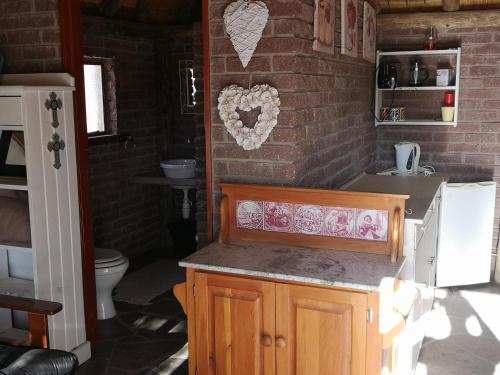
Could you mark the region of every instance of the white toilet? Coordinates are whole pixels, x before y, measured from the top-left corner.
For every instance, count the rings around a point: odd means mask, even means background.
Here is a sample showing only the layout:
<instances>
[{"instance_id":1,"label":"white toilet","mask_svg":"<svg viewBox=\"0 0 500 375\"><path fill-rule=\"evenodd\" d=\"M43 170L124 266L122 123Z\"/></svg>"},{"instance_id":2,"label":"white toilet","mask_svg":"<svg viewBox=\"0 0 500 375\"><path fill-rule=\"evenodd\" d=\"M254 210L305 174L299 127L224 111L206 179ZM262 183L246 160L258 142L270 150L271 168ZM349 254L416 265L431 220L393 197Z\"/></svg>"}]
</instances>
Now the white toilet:
<instances>
[{"instance_id":1,"label":"white toilet","mask_svg":"<svg viewBox=\"0 0 500 375\"><path fill-rule=\"evenodd\" d=\"M96 284L96 294L98 318L99 320L103 320L111 318L115 316L116 312L112 297L112 291L120 281L128 268L129 262L127 258L122 255L119 251L103 248L94 248Z\"/></svg>"}]
</instances>

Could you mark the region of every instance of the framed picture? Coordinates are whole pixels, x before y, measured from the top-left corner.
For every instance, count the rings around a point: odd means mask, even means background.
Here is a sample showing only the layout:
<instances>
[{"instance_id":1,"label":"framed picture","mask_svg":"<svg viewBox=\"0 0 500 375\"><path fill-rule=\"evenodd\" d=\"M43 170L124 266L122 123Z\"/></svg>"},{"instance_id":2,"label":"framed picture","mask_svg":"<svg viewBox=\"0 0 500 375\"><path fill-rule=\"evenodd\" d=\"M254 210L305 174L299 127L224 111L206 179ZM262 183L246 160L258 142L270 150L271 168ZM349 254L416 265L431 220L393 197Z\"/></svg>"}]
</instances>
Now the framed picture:
<instances>
[{"instance_id":1,"label":"framed picture","mask_svg":"<svg viewBox=\"0 0 500 375\"><path fill-rule=\"evenodd\" d=\"M314 33L313 50L333 54L334 54L335 22L335 0L315 0L314 27Z\"/></svg>"},{"instance_id":2,"label":"framed picture","mask_svg":"<svg viewBox=\"0 0 500 375\"><path fill-rule=\"evenodd\" d=\"M363 58L368 61L374 63L376 59L376 11L369 3L365 1L364 4L363 27Z\"/></svg>"},{"instance_id":3,"label":"framed picture","mask_svg":"<svg viewBox=\"0 0 500 375\"><path fill-rule=\"evenodd\" d=\"M341 47L341 53L353 57L358 57L358 9L357 0L341 0Z\"/></svg>"},{"instance_id":4,"label":"framed picture","mask_svg":"<svg viewBox=\"0 0 500 375\"><path fill-rule=\"evenodd\" d=\"M26 177L26 170L25 149L23 132L15 131L9 131L5 130L0 132L0 176Z\"/></svg>"}]
</instances>

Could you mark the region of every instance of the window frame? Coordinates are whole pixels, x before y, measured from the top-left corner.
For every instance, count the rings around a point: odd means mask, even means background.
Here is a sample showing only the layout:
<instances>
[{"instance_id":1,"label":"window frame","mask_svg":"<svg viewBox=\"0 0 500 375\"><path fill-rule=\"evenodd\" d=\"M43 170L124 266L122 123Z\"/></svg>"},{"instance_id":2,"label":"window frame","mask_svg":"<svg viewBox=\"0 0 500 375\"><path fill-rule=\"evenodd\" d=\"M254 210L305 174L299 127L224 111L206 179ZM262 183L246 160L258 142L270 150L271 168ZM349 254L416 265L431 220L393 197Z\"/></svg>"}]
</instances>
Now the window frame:
<instances>
[{"instance_id":1,"label":"window frame","mask_svg":"<svg viewBox=\"0 0 500 375\"><path fill-rule=\"evenodd\" d=\"M117 104L116 97L116 79L114 76L114 63L112 58L102 57L94 57L84 56L84 65L99 65L101 69L102 90L103 104L104 131L89 132L87 127L87 135L89 139L107 136L113 136L118 134L117 123L116 118L111 120L111 104L113 101L115 108ZM115 89L111 93L107 84L110 80L112 74L113 75L114 85ZM112 72L108 72L107 65L109 65ZM84 78L84 84L85 82L85 76Z\"/></svg>"}]
</instances>

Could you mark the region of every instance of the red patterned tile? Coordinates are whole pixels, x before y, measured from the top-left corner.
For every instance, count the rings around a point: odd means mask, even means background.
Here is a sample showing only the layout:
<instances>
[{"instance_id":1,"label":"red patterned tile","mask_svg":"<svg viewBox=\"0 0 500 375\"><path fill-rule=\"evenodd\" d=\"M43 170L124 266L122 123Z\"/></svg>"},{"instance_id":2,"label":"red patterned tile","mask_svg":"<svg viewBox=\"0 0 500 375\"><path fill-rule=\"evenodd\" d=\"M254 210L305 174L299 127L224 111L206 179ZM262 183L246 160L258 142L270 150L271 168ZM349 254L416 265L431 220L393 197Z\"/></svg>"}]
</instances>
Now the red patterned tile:
<instances>
[{"instance_id":1,"label":"red patterned tile","mask_svg":"<svg viewBox=\"0 0 500 375\"><path fill-rule=\"evenodd\" d=\"M297 233L319 235L323 229L324 211L323 207L315 205L306 205L294 204L294 232Z\"/></svg>"},{"instance_id":2,"label":"red patterned tile","mask_svg":"<svg viewBox=\"0 0 500 375\"><path fill-rule=\"evenodd\" d=\"M323 234L327 236L337 237L344 238L354 238L355 232L355 208L331 207L326 207L325 209L324 230Z\"/></svg>"},{"instance_id":3,"label":"red patterned tile","mask_svg":"<svg viewBox=\"0 0 500 375\"><path fill-rule=\"evenodd\" d=\"M356 233L355 238L360 239L382 241L387 241L388 217L388 211L356 209Z\"/></svg>"},{"instance_id":4,"label":"red patterned tile","mask_svg":"<svg viewBox=\"0 0 500 375\"><path fill-rule=\"evenodd\" d=\"M236 225L238 228L253 229L263 229L263 202L246 200L244 201L237 201L236 216Z\"/></svg>"},{"instance_id":5,"label":"red patterned tile","mask_svg":"<svg viewBox=\"0 0 500 375\"><path fill-rule=\"evenodd\" d=\"M293 205L289 203L268 202L264 202L264 230L270 231L281 232L293 232Z\"/></svg>"}]
</instances>

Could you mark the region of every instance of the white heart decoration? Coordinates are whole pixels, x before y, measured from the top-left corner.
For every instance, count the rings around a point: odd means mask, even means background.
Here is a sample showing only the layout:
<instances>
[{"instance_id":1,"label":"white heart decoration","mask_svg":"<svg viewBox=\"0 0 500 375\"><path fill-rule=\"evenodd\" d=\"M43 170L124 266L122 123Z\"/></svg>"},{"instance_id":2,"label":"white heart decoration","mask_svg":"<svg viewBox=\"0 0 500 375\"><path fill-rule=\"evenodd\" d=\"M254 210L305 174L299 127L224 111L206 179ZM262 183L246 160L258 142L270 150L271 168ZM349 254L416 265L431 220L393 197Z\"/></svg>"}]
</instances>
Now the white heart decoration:
<instances>
[{"instance_id":1,"label":"white heart decoration","mask_svg":"<svg viewBox=\"0 0 500 375\"><path fill-rule=\"evenodd\" d=\"M230 37L232 43L242 63L243 67L247 66L257 46L268 19L269 13L267 7L264 2L260 1L238 0L228 5L225 10L224 15L224 22L226 30Z\"/></svg>"},{"instance_id":2,"label":"white heart decoration","mask_svg":"<svg viewBox=\"0 0 500 375\"><path fill-rule=\"evenodd\" d=\"M218 108L220 117L228 131L235 139L238 145L242 147L246 150L258 149L268 138L272 130L277 124L280 102L277 89L267 84L253 86L250 90L234 85L226 87L220 92L218 100ZM244 126L236 109L244 111L249 111L261 106L261 111L253 128Z\"/></svg>"}]
</instances>

